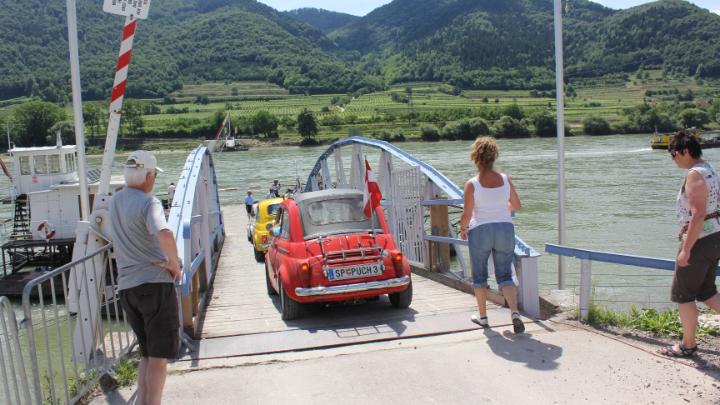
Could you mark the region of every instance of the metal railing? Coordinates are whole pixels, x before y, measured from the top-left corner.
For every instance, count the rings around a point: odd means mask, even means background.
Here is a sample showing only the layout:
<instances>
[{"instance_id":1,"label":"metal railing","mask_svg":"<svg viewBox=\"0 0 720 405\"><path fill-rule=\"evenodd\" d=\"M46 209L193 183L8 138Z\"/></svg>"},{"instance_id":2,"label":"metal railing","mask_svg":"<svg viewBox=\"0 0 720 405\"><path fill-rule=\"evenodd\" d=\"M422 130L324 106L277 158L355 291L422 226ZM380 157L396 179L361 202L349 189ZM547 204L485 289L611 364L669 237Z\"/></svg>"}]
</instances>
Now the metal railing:
<instances>
[{"instance_id":1,"label":"metal railing","mask_svg":"<svg viewBox=\"0 0 720 405\"><path fill-rule=\"evenodd\" d=\"M514 269L518 284L518 302L523 312L534 318L541 318L540 307L538 277L538 259L540 255L529 245L516 235L515 240L515 254ZM459 261L467 259L469 263L468 241L457 237L457 231L448 223L448 236L440 236L425 233L423 239L429 243L429 251L440 245L448 245L455 248ZM424 207L441 206L453 206L461 209L464 200L458 199L449 199L447 200L426 200L421 203ZM470 265L463 266L463 281L470 282ZM488 263L491 274L494 265L491 257ZM468 256L462 259L463 254Z\"/></svg>"},{"instance_id":2,"label":"metal railing","mask_svg":"<svg viewBox=\"0 0 720 405\"><path fill-rule=\"evenodd\" d=\"M336 141L318 158L309 175L304 192L330 188L333 183L340 187L363 189L366 165L361 147L368 147L380 150L380 159L376 171L383 194L382 206L385 210L391 230L404 254L414 267L433 272L437 271L450 274L467 285L470 277L467 242L458 238L446 206L450 206L461 209L463 202L463 191L442 173L429 164L387 142L356 136ZM519 300L525 313L533 317L540 317L538 274L538 253L516 236L516 273L519 280ZM345 147L350 147L349 181L346 172L341 151ZM455 250L460 272L450 271L450 248ZM407 164L412 170L395 168L393 160ZM423 223L423 217L429 210L431 222L429 229ZM330 168L336 169L333 177Z\"/></svg>"},{"instance_id":3,"label":"metal railing","mask_svg":"<svg viewBox=\"0 0 720 405\"><path fill-rule=\"evenodd\" d=\"M0 403L7 404L14 404L31 403L24 358L20 342L21 339L14 309L10 300L3 295L0 299L0 362L3 391L0 391Z\"/></svg>"},{"instance_id":4,"label":"metal railing","mask_svg":"<svg viewBox=\"0 0 720 405\"><path fill-rule=\"evenodd\" d=\"M578 309L580 314L580 318L584 320L588 318L590 308L592 304L592 261L597 262L615 264L668 271L674 271L675 267L675 261L671 260L640 256L597 251L576 248L552 244L546 244L545 252L566 257L573 257L580 260L580 277L579 300ZM716 270L716 277L720 275L720 266Z\"/></svg>"},{"instance_id":5,"label":"metal railing","mask_svg":"<svg viewBox=\"0 0 720 405\"><path fill-rule=\"evenodd\" d=\"M23 290L22 303L23 320L15 324L14 314L9 317L7 312L14 310L6 297L0 297L3 313L2 330L7 344L13 347L10 358L3 352L3 378L8 367L7 374L16 377L5 387L6 403L15 404L71 404L76 402L90 390L104 374L110 371L118 361L130 351L135 343L135 337L130 329L118 299L115 266L112 256L112 244L106 246L76 261L64 265L30 281ZM83 301L88 305L77 305L75 309L67 307L73 297L77 303ZM80 288L71 288L70 279L78 287L93 293L81 296ZM98 308L94 315L84 312L93 307ZM93 325L89 330L83 327L83 323ZM102 266L101 271L96 271L97 265ZM90 333L89 340L82 335Z\"/></svg>"},{"instance_id":6,"label":"metal railing","mask_svg":"<svg viewBox=\"0 0 720 405\"><path fill-rule=\"evenodd\" d=\"M216 264L224 242L225 235L224 222L220 208L217 181L211 154L207 147L199 146L190 153L183 168L171 206L168 222L171 229L175 234L178 253L183 262L182 275L177 287L182 342L193 350L191 341L196 338L201 314L208 301L207 293L213 280Z\"/></svg>"}]
</instances>

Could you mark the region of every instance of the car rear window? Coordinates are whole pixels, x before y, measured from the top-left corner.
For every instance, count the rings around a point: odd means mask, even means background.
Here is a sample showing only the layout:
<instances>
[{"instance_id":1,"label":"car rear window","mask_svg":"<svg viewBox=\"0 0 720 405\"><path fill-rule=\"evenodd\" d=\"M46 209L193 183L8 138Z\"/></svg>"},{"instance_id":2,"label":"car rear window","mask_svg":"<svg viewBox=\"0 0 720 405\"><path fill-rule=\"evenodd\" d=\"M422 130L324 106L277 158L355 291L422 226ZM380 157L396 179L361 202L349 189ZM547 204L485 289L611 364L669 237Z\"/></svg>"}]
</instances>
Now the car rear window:
<instances>
[{"instance_id":1,"label":"car rear window","mask_svg":"<svg viewBox=\"0 0 720 405\"><path fill-rule=\"evenodd\" d=\"M268 205L267 210L267 215L274 216L277 212L279 208L280 204L281 203L278 203L274 204Z\"/></svg>"},{"instance_id":2,"label":"car rear window","mask_svg":"<svg viewBox=\"0 0 720 405\"><path fill-rule=\"evenodd\" d=\"M363 209L363 200L355 198L346 198L342 199L336 199L312 202L307 207L308 218L313 226L322 226L336 224L356 224L368 228L370 227L370 221L365 215Z\"/></svg>"}]
</instances>

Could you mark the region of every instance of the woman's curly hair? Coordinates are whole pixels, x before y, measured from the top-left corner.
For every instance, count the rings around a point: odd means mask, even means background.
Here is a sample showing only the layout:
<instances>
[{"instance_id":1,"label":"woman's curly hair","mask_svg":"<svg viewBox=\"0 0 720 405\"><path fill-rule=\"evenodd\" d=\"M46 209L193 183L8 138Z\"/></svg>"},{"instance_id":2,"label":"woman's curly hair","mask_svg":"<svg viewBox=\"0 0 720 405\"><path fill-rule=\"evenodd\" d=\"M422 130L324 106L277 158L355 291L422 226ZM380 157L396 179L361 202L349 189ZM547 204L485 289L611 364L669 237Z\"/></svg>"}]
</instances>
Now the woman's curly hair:
<instances>
[{"instance_id":1,"label":"woman's curly hair","mask_svg":"<svg viewBox=\"0 0 720 405\"><path fill-rule=\"evenodd\" d=\"M499 155L499 149L494 137L484 136L476 139L471 148L471 160L475 163L477 167L486 170L492 169L495 161Z\"/></svg>"}]
</instances>

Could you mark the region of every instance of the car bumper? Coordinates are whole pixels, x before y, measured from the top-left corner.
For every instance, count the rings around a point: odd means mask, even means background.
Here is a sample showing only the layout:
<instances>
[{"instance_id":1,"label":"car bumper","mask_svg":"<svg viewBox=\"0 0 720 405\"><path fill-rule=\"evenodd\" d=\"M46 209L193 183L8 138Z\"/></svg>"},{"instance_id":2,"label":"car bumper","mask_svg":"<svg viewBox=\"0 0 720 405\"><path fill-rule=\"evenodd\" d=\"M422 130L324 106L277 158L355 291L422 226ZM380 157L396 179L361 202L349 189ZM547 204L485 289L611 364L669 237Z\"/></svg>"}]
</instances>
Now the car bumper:
<instances>
[{"instance_id":1,"label":"car bumper","mask_svg":"<svg viewBox=\"0 0 720 405\"><path fill-rule=\"evenodd\" d=\"M300 297L310 297L362 292L390 288L394 288L408 285L410 282L410 276L402 276L402 277L385 280L362 283L324 287L303 288L299 287L295 288L295 293Z\"/></svg>"}]
</instances>

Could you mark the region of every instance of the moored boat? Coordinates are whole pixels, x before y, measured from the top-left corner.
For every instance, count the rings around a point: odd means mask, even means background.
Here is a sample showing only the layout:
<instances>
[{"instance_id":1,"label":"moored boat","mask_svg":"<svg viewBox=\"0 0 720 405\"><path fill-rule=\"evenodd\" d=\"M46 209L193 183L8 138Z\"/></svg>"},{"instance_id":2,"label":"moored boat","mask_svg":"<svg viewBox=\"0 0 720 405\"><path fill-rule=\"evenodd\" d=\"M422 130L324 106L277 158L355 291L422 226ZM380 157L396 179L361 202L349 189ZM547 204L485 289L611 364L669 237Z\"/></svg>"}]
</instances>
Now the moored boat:
<instances>
[{"instance_id":1,"label":"moored boat","mask_svg":"<svg viewBox=\"0 0 720 405\"><path fill-rule=\"evenodd\" d=\"M0 294L12 296L21 294L26 283L50 269L68 263L72 258L73 247L75 243L75 232L80 216L79 198L80 190L77 162L77 149L75 145L62 145L59 140L57 146L29 147L13 147L9 150L12 166L4 172L10 178L12 185L9 196L2 203L14 205L11 230L0 247L2 251L2 271L0 275ZM97 193L99 174L95 171L90 171L87 176L91 198ZM111 187L114 192L125 184L121 181L113 181Z\"/></svg>"}]
</instances>

